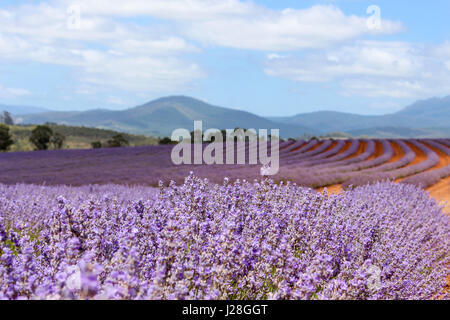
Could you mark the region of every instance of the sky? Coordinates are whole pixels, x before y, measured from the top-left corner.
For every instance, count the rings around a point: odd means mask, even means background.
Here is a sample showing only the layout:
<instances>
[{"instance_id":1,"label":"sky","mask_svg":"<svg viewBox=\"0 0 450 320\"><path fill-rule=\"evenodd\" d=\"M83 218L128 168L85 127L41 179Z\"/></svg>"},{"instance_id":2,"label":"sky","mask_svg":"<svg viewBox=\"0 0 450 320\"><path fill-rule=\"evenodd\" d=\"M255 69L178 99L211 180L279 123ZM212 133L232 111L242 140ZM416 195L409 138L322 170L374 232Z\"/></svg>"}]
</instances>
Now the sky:
<instances>
[{"instance_id":1,"label":"sky","mask_svg":"<svg viewBox=\"0 0 450 320\"><path fill-rule=\"evenodd\" d=\"M126 109L167 95L187 95L221 106L244 110L264 116L285 116L321 110L331 110L364 114L382 114L395 112L419 99L450 95L450 0L421 1L305 0L260 0L250 1L228 0L74 0L23 1L2 0L0 4L0 104L38 106L56 110L84 110L97 108Z\"/></svg>"}]
</instances>

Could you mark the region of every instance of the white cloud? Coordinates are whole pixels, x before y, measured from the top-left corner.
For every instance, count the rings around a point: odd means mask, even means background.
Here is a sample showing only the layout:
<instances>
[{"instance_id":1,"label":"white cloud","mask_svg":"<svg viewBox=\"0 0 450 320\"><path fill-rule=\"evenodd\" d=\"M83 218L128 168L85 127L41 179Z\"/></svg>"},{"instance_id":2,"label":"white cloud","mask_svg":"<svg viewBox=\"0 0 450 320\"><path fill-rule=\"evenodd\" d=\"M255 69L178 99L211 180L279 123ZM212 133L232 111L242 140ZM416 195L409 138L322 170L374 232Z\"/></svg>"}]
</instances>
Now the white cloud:
<instances>
[{"instance_id":1,"label":"white cloud","mask_svg":"<svg viewBox=\"0 0 450 320\"><path fill-rule=\"evenodd\" d=\"M193 79L202 77L203 73L200 68L194 63L189 64L178 59L169 57L165 58L156 58L142 56L124 57L114 57L104 55L101 60L101 63L97 63L95 58L83 68L82 78L84 82L101 86L106 84L118 88L130 91L145 92L163 92L175 88L179 88L190 83Z\"/></svg>"},{"instance_id":2,"label":"white cloud","mask_svg":"<svg viewBox=\"0 0 450 320\"><path fill-rule=\"evenodd\" d=\"M234 0L157 0L147 1L133 0L129 1L115 0L98 0L94 2L89 0L79 0L77 1L61 1L68 6L75 2L80 8L83 15L129 17L147 15L162 19L172 20L178 23L180 31L186 36L208 44L244 49L285 51L309 48L322 48L367 34L386 34L399 32L405 28L400 23L382 19L380 30L371 30L367 24L368 16L365 12L361 12L361 16L345 15L340 9L333 5L318 5L304 9L295 9L273 10L253 3Z\"/></svg>"},{"instance_id":3,"label":"white cloud","mask_svg":"<svg viewBox=\"0 0 450 320\"><path fill-rule=\"evenodd\" d=\"M435 48L428 48L422 45L399 42L387 42L361 41L353 44L318 52L314 51L307 56L292 56L281 59L268 59L265 71L267 75L291 79L298 82L326 82L337 81L341 84L343 94L374 97L414 98L432 95L438 95L450 92L450 75L446 69L445 61L441 55L445 54L446 47L442 46Z\"/></svg>"},{"instance_id":4,"label":"white cloud","mask_svg":"<svg viewBox=\"0 0 450 320\"><path fill-rule=\"evenodd\" d=\"M347 15L334 5L318 5L304 9L275 10L249 2L234 0L127 0L53 0L34 5L21 5L0 10L0 59L56 64L72 67L80 81L75 90L80 94L91 94L99 88L112 87L144 95L148 92L174 91L192 84L195 80L205 76L203 69L185 54L200 52L199 44L265 51L267 59L265 71L268 75L306 82L324 82L339 81L343 94L372 96L409 97L442 93L449 90L450 50L449 41L435 48L426 48L419 45L404 43L360 41L367 35L396 33L405 30L401 23L383 19L379 30L371 30L367 25L368 15L363 11L359 16ZM79 29L69 29L67 8L77 4L81 10ZM152 17L157 19L147 24L138 24L132 19L139 16Z\"/></svg>"},{"instance_id":5,"label":"white cloud","mask_svg":"<svg viewBox=\"0 0 450 320\"><path fill-rule=\"evenodd\" d=\"M250 14L222 19L199 21L187 24L185 28L185 34L203 42L228 47L244 49L264 50L269 51L273 50L282 51L299 50L313 48L324 48L369 34L378 33L395 33L403 30L403 26L399 23L383 20L380 30L370 30L367 25L367 17L350 16L346 15L338 8L334 6L318 6L300 10L288 9L278 11L259 8Z\"/></svg>"},{"instance_id":6,"label":"white cloud","mask_svg":"<svg viewBox=\"0 0 450 320\"><path fill-rule=\"evenodd\" d=\"M9 99L24 96L30 95L32 93L31 92L25 89L19 88L10 88L0 85L0 98L5 99Z\"/></svg>"},{"instance_id":7,"label":"white cloud","mask_svg":"<svg viewBox=\"0 0 450 320\"><path fill-rule=\"evenodd\" d=\"M236 15L242 15L252 13L257 8L254 4L244 2L237 0L153 0L149 1L137 0L129 0L125 1L117 0L98 0L94 1L88 0L62 0L54 2L67 6L76 5L80 6L82 13L87 15L108 16L128 17L133 16L154 16L159 18L179 20L205 20L214 19Z\"/></svg>"},{"instance_id":8,"label":"white cloud","mask_svg":"<svg viewBox=\"0 0 450 320\"><path fill-rule=\"evenodd\" d=\"M449 70L450 72L450 41L446 41L441 45L437 47L435 51L435 55L439 58L443 60L445 65L448 71Z\"/></svg>"},{"instance_id":9,"label":"white cloud","mask_svg":"<svg viewBox=\"0 0 450 320\"><path fill-rule=\"evenodd\" d=\"M81 80L81 87L95 84L105 87L109 86L139 93L142 90L154 92L162 90L175 90L190 84L194 80L204 76L204 73L198 65L183 58L182 53L199 51L196 47L180 37L166 32L161 32L161 28L139 27L131 23L118 22L107 17L95 16L82 16L82 22L78 31L67 28L67 14L65 6L43 3L35 6L26 5L0 11L0 58L18 61L33 61L41 63L62 65L72 67ZM86 90L77 90L79 94Z\"/></svg>"},{"instance_id":10,"label":"white cloud","mask_svg":"<svg viewBox=\"0 0 450 320\"><path fill-rule=\"evenodd\" d=\"M272 60L285 58L286 57L285 55L281 55L276 53L271 53L267 55L267 59Z\"/></svg>"},{"instance_id":11,"label":"white cloud","mask_svg":"<svg viewBox=\"0 0 450 320\"><path fill-rule=\"evenodd\" d=\"M404 98L417 98L442 93L442 91L434 93L421 81L397 79L377 80L373 81L369 80L359 80L355 79L353 80L343 80L341 83L344 95L354 96L381 97Z\"/></svg>"}]
</instances>

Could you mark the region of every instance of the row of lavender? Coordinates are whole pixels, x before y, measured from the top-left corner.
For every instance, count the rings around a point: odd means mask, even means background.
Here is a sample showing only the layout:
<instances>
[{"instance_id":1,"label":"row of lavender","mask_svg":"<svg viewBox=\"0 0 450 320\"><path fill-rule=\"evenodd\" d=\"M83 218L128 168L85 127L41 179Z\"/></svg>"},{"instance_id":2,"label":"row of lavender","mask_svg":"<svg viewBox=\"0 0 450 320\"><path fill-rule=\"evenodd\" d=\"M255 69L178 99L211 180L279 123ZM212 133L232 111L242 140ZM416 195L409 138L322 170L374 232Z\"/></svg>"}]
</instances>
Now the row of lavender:
<instances>
[{"instance_id":1,"label":"row of lavender","mask_svg":"<svg viewBox=\"0 0 450 320\"><path fill-rule=\"evenodd\" d=\"M280 181L289 180L301 185L315 188L335 184L343 184L345 188L386 180L394 180L409 176L404 182L427 187L450 175L450 167L446 166L438 169L430 170L439 164L441 160L438 154L430 148L430 146L441 153L442 158L449 156L449 149L442 140L395 140L391 141L385 140L351 140L346 150L342 151L346 142L338 141L333 144L330 140L322 142L314 140L309 142L301 141L295 142L281 150L280 173L274 178ZM395 161L391 161L395 154L392 144L398 145L403 155ZM246 176L245 172L248 168L231 173L227 172L228 175L233 177ZM423 155L425 159L412 163L418 156L411 146L416 148ZM380 155L375 155L377 142L382 151ZM366 145L362 149L362 144Z\"/></svg>"},{"instance_id":2,"label":"row of lavender","mask_svg":"<svg viewBox=\"0 0 450 320\"><path fill-rule=\"evenodd\" d=\"M438 154L424 144L415 140L411 140L408 142L416 147L425 154L426 159L416 164L405 167L403 165L404 159L414 159L412 155L414 152L405 144L402 145L403 151L405 152L405 156L399 160L400 165L395 167L396 169L385 171L377 167L368 172L360 172L352 178L346 180L343 185L345 188L349 186L361 185L383 180L392 180L407 177L411 177L403 181L407 183L413 179L417 179L418 176L420 180L419 184L424 187L431 185L428 177L434 176L436 170L427 170L439 164L440 159ZM440 146L444 151L445 146ZM433 146L437 147L437 143ZM446 177L443 174L442 177Z\"/></svg>"},{"instance_id":3,"label":"row of lavender","mask_svg":"<svg viewBox=\"0 0 450 320\"><path fill-rule=\"evenodd\" d=\"M402 182L406 183L413 184L417 186L427 187L435 184L444 178L450 176L450 164L439 169L423 172L407 178ZM430 140L426 140L426 143L438 149L442 152L447 156L450 156L450 143L445 143L445 140L437 141Z\"/></svg>"},{"instance_id":4,"label":"row of lavender","mask_svg":"<svg viewBox=\"0 0 450 320\"><path fill-rule=\"evenodd\" d=\"M240 179L252 180L260 178L260 165L173 165L171 157L172 146L153 146L147 147L89 150L67 150L40 152L0 154L0 183L12 184L17 183L25 183L59 185L79 185L112 183L116 184L157 186L160 180L167 183L171 180L181 183L186 175L193 170L199 177L208 178L212 182L220 183L225 176L233 180ZM280 155L280 172L272 178L278 181L292 181L301 185L315 188L334 184L343 183L347 186L358 185L381 180L408 177L405 182L429 186L441 178L448 176L450 169L446 167L432 170L439 162L439 154L448 156L448 139L430 140L359 140L289 141L281 144ZM424 161L413 164L417 156L413 147L425 155ZM392 147L400 148L402 155L398 160L390 161L396 154ZM247 160L249 150L246 148Z\"/></svg>"},{"instance_id":5,"label":"row of lavender","mask_svg":"<svg viewBox=\"0 0 450 320\"><path fill-rule=\"evenodd\" d=\"M273 178L279 181L289 180L304 186L313 187L319 187L343 182L345 186L354 185L361 185L372 182L384 180L392 180L404 177L412 176L410 181L417 180L424 187L431 185L438 175L441 178L448 176L448 167L431 171L426 171L439 163L439 156L426 145L428 144L448 155L448 148L445 144L447 140L426 140L422 141L410 140L406 141L400 140L389 141L385 140L351 140L348 148L343 152L346 142L342 140L336 142L327 140L321 142L317 140L305 141L286 142L281 145L280 173ZM246 166L236 165L234 166L205 166L201 167L195 166L186 166L178 171L178 180L189 171L193 170L202 177L206 177L217 183L225 176L234 179L244 178L249 179L257 179L259 175L259 166ZM425 160L417 164L408 166L417 156L408 144L412 145L425 154ZM404 154L398 161L388 162L394 155L392 144L398 144ZM383 153L379 156L374 156L376 143L380 143ZM363 144L367 144L364 151L360 151ZM176 178L176 172L171 174Z\"/></svg>"},{"instance_id":6,"label":"row of lavender","mask_svg":"<svg viewBox=\"0 0 450 320\"><path fill-rule=\"evenodd\" d=\"M28 185L0 186L0 299L323 299L430 299L440 294L444 286L450 260L450 217L441 214L439 207L422 190L411 185L384 183L361 187L339 195L322 194L291 184L275 184L271 181L223 183L215 185L190 175L183 184L160 188L107 186L63 187L48 187Z\"/></svg>"}]
</instances>

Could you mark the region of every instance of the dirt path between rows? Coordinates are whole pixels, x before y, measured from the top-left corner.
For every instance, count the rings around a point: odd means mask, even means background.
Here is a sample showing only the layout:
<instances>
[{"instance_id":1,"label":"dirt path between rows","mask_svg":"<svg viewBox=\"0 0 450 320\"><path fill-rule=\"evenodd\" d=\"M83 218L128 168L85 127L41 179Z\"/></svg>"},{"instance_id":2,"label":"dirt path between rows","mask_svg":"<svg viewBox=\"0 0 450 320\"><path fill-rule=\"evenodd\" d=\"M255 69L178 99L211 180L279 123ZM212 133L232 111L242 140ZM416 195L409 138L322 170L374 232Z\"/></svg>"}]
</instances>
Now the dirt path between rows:
<instances>
[{"instance_id":1,"label":"dirt path between rows","mask_svg":"<svg viewBox=\"0 0 450 320\"><path fill-rule=\"evenodd\" d=\"M444 212L450 215L450 177L447 177L436 184L426 189L429 193L431 197L435 199L439 203L444 206ZM450 165L450 156L448 156L440 150L425 143L425 144L439 155L440 163L429 170L438 169ZM415 159L409 164L407 166L415 165L426 159L426 154L414 145L409 143L408 144L416 154ZM390 142L394 150L394 155L388 162L393 162L397 161L403 157L404 153L401 147L394 142ZM342 191L341 184L326 187L329 194L337 194ZM383 148L377 144L377 150L379 154ZM360 148L357 153L353 157L363 152L364 148ZM318 188L318 192L323 192L324 188ZM399 182L404 179L397 179L396 182Z\"/></svg>"},{"instance_id":2,"label":"dirt path between rows","mask_svg":"<svg viewBox=\"0 0 450 320\"><path fill-rule=\"evenodd\" d=\"M371 160L379 157L383 155L384 151L382 144L380 141L375 141L375 150L373 154L368 158L365 161Z\"/></svg>"},{"instance_id":3,"label":"dirt path between rows","mask_svg":"<svg viewBox=\"0 0 450 320\"><path fill-rule=\"evenodd\" d=\"M450 214L450 177L447 177L436 184L426 189L429 193L431 197L437 200L440 204L444 205L444 212L448 214Z\"/></svg>"},{"instance_id":4,"label":"dirt path between rows","mask_svg":"<svg viewBox=\"0 0 450 320\"><path fill-rule=\"evenodd\" d=\"M352 159L356 157L365 151L367 146L367 143L361 140L357 151L353 154L349 156L342 160L345 160ZM341 152L343 152L342 149Z\"/></svg>"},{"instance_id":5,"label":"dirt path between rows","mask_svg":"<svg viewBox=\"0 0 450 320\"><path fill-rule=\"evenodd\" d=\"M444 205L444 212L450 215L450 177L445 178L441 180L436 184L426 189L430 194L431 197L437 200L440 204ZM442 168L450 165L450 157L440 150L436 148L425 143L428 147L438 154L440 160L438 164L430 170Z\"/></svg>"},{"instance_id":6,"label":"dirt path between rows","mask_svg":"<svg viewBox=\"0 0 450 320\"><path fill-rule=\"evenodd\" d=\"M390 141L390 143L394 151L394 155L388 162L388 163L395 162L401 159L405 156L405 152L403 150L400 145L392 141Z\"/></svg>"}]
</instances>

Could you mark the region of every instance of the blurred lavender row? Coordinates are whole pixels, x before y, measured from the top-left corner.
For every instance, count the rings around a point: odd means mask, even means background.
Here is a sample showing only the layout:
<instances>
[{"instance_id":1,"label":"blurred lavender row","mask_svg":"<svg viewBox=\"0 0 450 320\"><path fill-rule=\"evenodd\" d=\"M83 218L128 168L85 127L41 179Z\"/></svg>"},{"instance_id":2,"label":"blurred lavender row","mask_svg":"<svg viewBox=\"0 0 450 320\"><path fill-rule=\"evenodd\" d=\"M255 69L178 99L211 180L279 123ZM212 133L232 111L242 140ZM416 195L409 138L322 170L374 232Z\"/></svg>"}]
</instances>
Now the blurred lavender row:
<instances>
[{"instance_id":1,"label":"blurred lavender row","mask_svg":"<svg viewBox=\"0 0 450 320\"><path fill-rule=\"evenodd\" d=\"M156 187L161 179L167 184L172 180L180 183L191 170L197 175L219 184L225 176L232 180L245 178L251 180L260 178L261 165L216 165L173 165L171 158L172 145L128 148L85 150L65 150L38 152L4 153L0 155L0 183L12 184L24 183L79 186L89 184L101 184L144 185ZM334 141L330 140L292 141L282 142L280 146L280 171L272 178L278 181L291 181L303 186L315 188L344 183L345 187L360 185L377 181L411 177L407 181L417 181L424 178L423 186L430 184L426 181L434 181L437 174L442 178L448 177L448 170L436 168L440 160L437 151L443 158L448 157L448 149L444 139L426 140L366 140ZM391 161L395 155L393 146L399 147L403 154L401 158ZM414 162L420 154L415 154L413 147L425 156L422 161ZM244 147L247 164L250 150L247 143ZM434 177L426 179L429 174Z\"/></svg>"}]
</instances>

